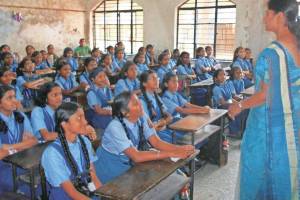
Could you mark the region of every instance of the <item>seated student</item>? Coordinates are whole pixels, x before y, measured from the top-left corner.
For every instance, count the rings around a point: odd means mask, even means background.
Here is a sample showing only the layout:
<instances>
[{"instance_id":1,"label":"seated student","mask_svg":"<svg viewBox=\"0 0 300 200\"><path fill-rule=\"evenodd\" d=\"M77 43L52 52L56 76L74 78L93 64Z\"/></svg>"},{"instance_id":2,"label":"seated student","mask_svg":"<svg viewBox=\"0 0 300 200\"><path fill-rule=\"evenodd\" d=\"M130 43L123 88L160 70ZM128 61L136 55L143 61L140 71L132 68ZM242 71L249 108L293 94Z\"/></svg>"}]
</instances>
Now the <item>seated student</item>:
<instances>
[{"instance_id":1,"label":"seated student","mask_svg":"<svg viewBox=\"0 0 300 200\"><path fill-rule=\"evenodd\" d=\"M168 72L164 77L162 84L162 99L168 110L168 113L172 114L173 118L177 120L189 114L198 114L209 113L210 109L208 106L203 107L196 105L190 103L185 99L177 92L178 86L178 78L176 74L172 72Z\"/></svg>"},{"instance_id":2,"label":"seated student","mask_svg":"<svg viewBox=\"0 0 300 200\"><path fill-rule=\"evenodd\" d=\"M172 69L176 66L180 55L180 53L179 49L174 49L171 56L170 62Z\"/></svg>"},{"instance_id":3,"label":"seated student","mask_svg":"<svg viewBox=\"0 0 300 200\"><path fill-rule=\"evenodd\" d=\"M57 137L57 133L55 130L55 123L54 114L56 109L61 105L62 101L62 91L60 87L57 83L50 82L40 86L42 87L38 90L38 94L35 99L35 103L36 107L32 110L31 115L31 122L33 130L33 132L36 138L42 141L51 141L56 139Z\"/></svg>"},{"instance_id":4,"label":"seated student","mask_svg":"<svg viewBox=\"0 0 300 200\"><path fill-rule=\"evenodd\" d=\"M197 82L197 78L195 73L191 66L190 59L190 55L189 53L184 51L184 52L181 53L179 59L177 63L177 75L187 76L185 77L190 80L191 80L192 84L193 83Z\"/></svg>"},{"instance_id":5,"label":"seated student","mask_svg":"<svg viewBox=\"0 0 300 200\"><path fill-rule=\"evenodd\" d=\"M150 70L145 72L140 76L140 80L141 84L140 86L142 93L140 97L145 113L147 114L154 124L154 128L155 128L158 134L161 139L167 142L172 142L172 134L174 132L169 129L165 127L171 123L173 119L172 119L171 115L167 112L167 108L166 107L163 103L161 99L156 92L159 87L158 86L159 84L157 75L154 71ZM182 134L176 132L176 137L178 138L182 137Z\"/></svg>"},{"instance_id":6,"label":"seated student","mask_svg":"<svg viewBox=\"0 0 300 200\"><path fill-rule=\"evenodd\" d=\"M25 47L26 55L24 58L24 59L27 58L27 59L31 59L31 57L33 53L35 50L35 49L32 45L28 45Z\"/></svg>"},{"instance_id":7,"label":"seated student","mask_svg":"<svg viewBox=\"0 0 300 200\"><path fill-rule=\"evenodd\" d=\"M239 47L235 49L234 55L233 62L231 67L240 67L242 70L244 75L243 80L244 80L245 88L247 88L253 85L252 80L252 75L249 69L248 68L247 64L245 60L245 49L243 47Z\"/></svg>"},{"instance_id":8,"label":"seated student","mask_svg":"<svg viewBox=\"0 0 300 200\"><path fill-rule=\"evenodd\" d=\"M42 54L38 51L34 51L36 52L33 52L32 57L32 59L35 65L35 70L43 70L48 68L50 67L48 67L46 62L43 62L43 58Z\"/></svg>"},{"instance_id":9,"label":"seated student","mask_svg":"<svg viewBox=\"0 0 300 200\"><path fill-rule=\"evenodd\" d=\"M43 50L40 51L40 52L42 56L42 62L46 64L45 65L49 68L52 67L52 66L48 60L48 55L47 51Z\"/></svg>"},{"instance_id":10,"label":"seated student","mask_svg":"<svg viewBox=\"0 0 300 200\"><path fill-rule=\"evenodd\" d=\"M109 54L110 55L112 60L114 60L115 56L115 50L113 46L108 46L106 49L107 54Z\"/></svg>"},{"instance_id":11,"label":"seated student","mask_svg":"<svg viewBox=\"0 0 300 200\"><path fill-rule=\"evenodd\" d=\"M79 81L80 79L80 83L84 83L90 86L91 88L92 84L92 83L90 79L89 78L90 73L96 68L97 68L97 63L95 59L91 57L87 58L86 58L84 62L85 70L80 76Z\"/></svg>"},{"instance_id":12,"label":"seated student","mask_svg":"<svg viewBox=\"0 0 300 200\"><path fill-rule=\"evenodd\" d=\"M20 108L21 106L21 102L23 101L23 95L21 93L20 88L15 85L12 85L12 81L16 79L16 73L10 71L10 69L6 67L2 67L1 69L0 67L0 85L4 85L12 87L15 89L16 99L19 101L20 105L17 107Z\"/></svg>"},{"instance_id":13,"label":"seated student","mask_svg":"<svg viewBox=\"0 0 300 200\"><path fill-rule=\"evenodd\" d=\"M5 85L1 85L0 88L0 152L0 197L3 192L13 192L13 186L12 171L11 164L1 161L5 157L11 154L30 148L36 144L37 144L37 140L35 138L32 133L32 129L29 121L25 114L20 112L16 111L18 103L16 99L14 89L11 87ZM18 185L18 189L20 192L24 192L28 195L30 194L28 185L22 184L21 181ZM18 168L16 173L19 175L25 173L24 171Z\"/></svg>"},{"instance_id":14,"label":"seated student","mask_svg":"<svg viewBox=\"0 0 300 200\"><path fill-rule=\"evenodd\" d=\"M230 81L226 81L224 69L219 69L215 71L214 76L215 85L212 92L213 92L213 97L214 107L216 108L227 109L230 104L240 101L241 99L240 97L236 95L235 89L233 85ZM241 133L242 129L242 123L245 119L245 117L246 117L244 113L242 113L236 117L235 120L230 121L229 126L229 135L236 136L237 136Z\"/></svg>"},{"instance_id":15,"label":"seated student","mask_svg":"<svg viewBox=\"0 0 300 200\"><path fill-rule=\"evenodd\" d=\"M91 143L86 137L80 135L86 135L90 128L85 119L83 109L78 104L71 102L65 102L56 109L55 116L56 131L58 134L58 138L47 147L43 153L41 160L41 164L45 172L46 179L50 186L49 200L54 200L61 199L65 200L78 199L82 200L97 199L93 192L101 186L101 183L96 175L93 163L98 159L94 154Z\"/></svg>"},{"instance_id":16,"label":"seated student","mask_svg":"<svg viewBox=\"0 0 300 200\"><path fill-rule=\"evenodd\" d=\"M169 66L169 61L170 59L168 54L164 53L163 53L159 55L158 60L158 61L160 65L157 71L157 76L158 74L160 85L162 82L165 74L172 71L172 69L170 65Z\"/></svg>"},{"instance_id":17,"label":"seated student","mask_svg":"<svg viewBox=\"0 0 300 200\"><path fill-rule=\"evenodd\" d=\"M64 97L64 101L71 101L71 98L69 97L73 92L81 90L87 90L85 89L89 86L85 83L80 83L80 85L76 82L75 77L71 72L71 65L63 60L59 62L56 69L58 74L56 75L55 79L55 83L56 83L61 87L63 96Z\"/></svg>"},{"instance_id":18,"label":"seated student","mask_svg":"<svg viewBox=\"0 0 300 200\"><path fill-rule=\"evenodd\" d=\"M139 76L145 71L149 70L149 69L146 63L145 62L145 54L141 53L137 53L139 54L136 54L133 60L136 65L137 65L138 75Z\"/></svg>"},{"instance_id":19,"label":"seated student","mask_svg":"<svg viewBox=\"0 0 300 200\"><path fill-rule=\"evenodd\" d=\"M14 60L13 55L9 52L5 52L1 54L2 56L1 55L2 62L1 67L7 67L11 70L9 71L16 72L17 66L18 68L18 63L14 62Z\"/></svg>"},{"instance_id":20,"label":"seated student","mask_svg":"<svg viewBox=\"0 0 300 200\"><path fill-rule=\"evenodd\" d=\"M199 81L208 79L213 77L209 74L212 72L212 67L209 67L206 63L208 62L206 58L205 57L205 51L203 47L198 47L196 50L196 59L197 59L195 63L195 68L196 74L198 78Z\"/></svg>"},{"instance_id":21,"label":"seated student","mask_svg":"<svg viewBox=\"0 0 300 200\"><path fill-rule=\"evenodd\" d=\"M99 62L100 62L102 54L104 54L98 49L100 48L93 48L92 52L91 53L91 57L94 58L97 64L97 67Z\"/></svg>"},{"instance_id":22,"label":"seated student","mask_svg":"<svg viewBox=\"0 0 300 200\"><path fill-rule=\"evenodd\" d=\"M206 57L206 61L207 61L206 63L207 67L211 67L212 71L217 70L215 69L220 69L221 67L221 66L218 62L213 56L213 54L212 56L213 50L211 46L207 46L205 47ZM212 72L211 74L213 74Z\"/></svg>"},{"instance_id":23,"label":"seated student","mask_svg":"<svg viewBox=\"0 0 300 200\"><path fill-rule=\"evenodd\" d=\"M153 45L149 44L146 47L145 62L149 67L154 66L158 63L157 62L155 59L155 51Z\"/></svg>"},{"instance_id":24,"label":"seated student","mask_svg":"<svg viewBox=\"0 0 300 200\"><path fill-rule=\"evenodd\" d=\"M138 50L137 54L143 54L144 55L144 59L145 59L146 49L145 47L140 47Z\"/></svg>"},{"instance_id":25,"label":"seated student","mask_svg":"<svg viewBox=\"0 0 300 200\"><path fill-rule=\"evenodd\" d=\"M121 73L122 79L119 79L116 85L115 86L115 91L114 89L115 96L125 91L128 91L133 92L138 95L140 94L140 82L137 78L137 66L131 61L127 61L122 69Z\"/></svg>"},{"instance_id":26,"label":"seated student","mask_svg":"<svg viewBox=\"0 0 300 200\"><path fill-rule=\"evenodd\" d=\"M120 49L124 50L123 51L123 60L124 58L126 62L126 59L127 61L126 56L127 58L125 50L125 46L123 42L119 41L120 42L117 42L115 46L115 50Z\"/></svg>"},{"instance_id":27,"label":"seated student","mask_svg":"<svg viewBox=\"0 0 300 200\"><path fill-rule=\"evenodd\" d=\"M253 62L252 53L250 48L245 48L245 60L249 70L251 73L251 78L253 75L253 69L254 71Z\"/></svg>"},{"instance_id":28,"label":"seated student","mask_svg":"<svg viewBox=\"0 0 300 200\"><path fill-rule=\"evenodd\" d=\"M81 38L79 41L79 46L74 49L74 56L77 57L83 57L90 56L91 52L91 51L90 47L86 44L86 42L84 38Z\"/></svg>"},{"instance_id":29,"label":"seated student","mask_svg":"<svg viewBox=\"0 0 300 200\"><path fill-rule=\"evenodd\" d=\"M89 107L88 112L87 110L86 115L87 119L91 125L95 128L98 136L100 137L103 131L107 126L112 119L111 105L110 107L109 102L110 100L111 102L113 98L113 94L110 88L110 84L105 72L104 72L102 68L96 68L91 72L89 77L93 84L89 91L88 92L87 96L87 100Z\"/></svg>"},{"instance_id":30,"label":"seated student","mask_svg":"<svg viewBox=\"0 0 300 200\"><path fill-rule=\"evenodd\" d=\"M235 89L236 94L239 95L240 95L243 90L245 90L243 78L243 73L240 67L233 67L231 70L231 76L230 80Z\"/></svg>"},{"instance_id":31,"label":"seated student","mask_svg":"<svg viewBox=\"0 0 300 200\"><path fill-rule=\"evenodd\" d=\"M21 94L23 95L23 99L22 104L24 108L28 108L33 107L34 103L34 99L36 95L36 90L37 90L39 86L43 85L46 81L43 79L41 79L39 75L34 73L35 66L29 58L24 58L19 65L17 69L17 74L18 76L16 81L16 85L20 90Z\"/></svg>"},{"instance_id":32,"label":"seated student","mask_svg":"<svg viewBox=\"0 0 300 200\"><path fill-rule=\"evenodd\" d=\"M73 57L73 52L72 48L68 47L67 46L64 50L63 55L63 57L69 64L71 68L71 70L74 75L76 74L76 70L78 70L78 63L77 59Z\"/></svg>"},{"instance_id":33,"label":"seated student","mask_svg":"<svg viewBox=\"0 0 300 200\"><path fill-rule=\"evenodd\" d=\"M126 62L126 60L124 58L124 50L122 49L116 49L115 52L115 59L114 59L112 64L114 67L115 68L119 70L117 71L121 71L121 70L125 64Z\"/></svg>"},{"instance_id":34,"label":"seated student","mask_svg":"<svg viewBox=\"0 0 300 200\"><path fill-rule=\"evenodd\" d=\"M101 59L100 64L100 65L104 70L107 75L108 76L111 83L111 84L115 84L117 81L119 73L121 69L117 68L113 65L112 64L112 56L111 58L110 54L104 54Z\"/></svg>"},{"instance_id":35,"label":"seated student","mask_svg":"<svg viewBox=\"0 0 300 200\"><path fill-rule=\"evenodd\" d=\"M113 108L113 114L114 118L108 126L104 133L101 146L97 150L98 159L95 163L96 172L98 177L104 184L123 174L132 167L134 163L138 163L155 160L159 160L172 157L175 157L183 159L191 155L194 151L194 147L190 145L180 146L170 144L163 141L156 135L156 132L147 116L143 113L143 109L139 100L135 94L130 92L125 92L120 94L114 99ZM148 141L157 151L149 151Z\"/></svg>"},{"instance_id":36,"label":"seated student","mask_svg":"<svg viewBox=\"0 0 300 200\"><path fill-rule=\"evenodd\" d=\"M54 63L56 63L59 58L55 53L54 45L50 44L47 46L47 49L48 59L47 59L51 67L52 65L53 67Z\"/></svg>"}]
</instances>

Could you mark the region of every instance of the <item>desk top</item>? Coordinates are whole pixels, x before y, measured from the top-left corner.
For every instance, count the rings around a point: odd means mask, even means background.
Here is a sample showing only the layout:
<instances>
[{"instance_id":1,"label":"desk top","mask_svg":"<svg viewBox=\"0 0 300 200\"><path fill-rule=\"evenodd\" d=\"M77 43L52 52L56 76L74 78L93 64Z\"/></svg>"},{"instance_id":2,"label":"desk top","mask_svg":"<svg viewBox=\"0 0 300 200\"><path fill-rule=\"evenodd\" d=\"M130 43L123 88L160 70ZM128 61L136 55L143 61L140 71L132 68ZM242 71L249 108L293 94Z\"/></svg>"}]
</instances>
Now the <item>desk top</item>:
<instances>
[{"instance_id":1,"label":"desk top","mask_svg":"<svg viewBox=\"0 0 300 200\"><path fill-rule=\"evenodd\" d=\"M44 149L51 143L49 142L46 143L38 144L30 148L16 153L8 156L3 159L3 161L13 164L19 167L27 170L37 166L41 163L40 162Z\"/></svg>"},{"instance_id":2,"label":"desk top","mask_svg":"<svg viewBox=\"0 0 300 200\"><path fill-rule=\"evenodd\" d=\"M214 83L213 79L207 79L202 81L189 85L189 87L197 87L210 86L214 84Z\"/></svg>"},{"instance_id":3,"label":"desk top","mask_svg":"<svg viewBox=\"0 0 300 200\"><path fill-rule=\"evenodd\" d=\"M227 110L217 109L211 109L210 113L206 114L189 115L185 117L170 125L169 128L175 130L187 132L196 132L205 126L209 124L223 116L228 112Z\"/></svg>"},{"instance_id":4,"label":"desk top","mask_svg":"<svg viewBox=\"0 0 300 200\"><path fill-rule=\"evenodd\" d=\"M199 153L198 149L193 155L188 158L184 160L180 160L176 162L173 162L168 159L157 161L151 161L138 164L133 167L128 171L122 175L110 182L106 184L97 190L96 189L96 193L106 198L111 199L125 200L140 199L147 192L153 188L179 168L183 166L195 157Z\"/></svg>"},{"instance_id":5,"label":"desk top","mask_svg":"<svg viewBox=\"0 0 300 200\"><path fill-rule=\"evenodd\" d=\"M255 87L253 86L250 87L241 92L241 94L248 96L252 96L255 92Z\"/></svg>"}]
</instances>

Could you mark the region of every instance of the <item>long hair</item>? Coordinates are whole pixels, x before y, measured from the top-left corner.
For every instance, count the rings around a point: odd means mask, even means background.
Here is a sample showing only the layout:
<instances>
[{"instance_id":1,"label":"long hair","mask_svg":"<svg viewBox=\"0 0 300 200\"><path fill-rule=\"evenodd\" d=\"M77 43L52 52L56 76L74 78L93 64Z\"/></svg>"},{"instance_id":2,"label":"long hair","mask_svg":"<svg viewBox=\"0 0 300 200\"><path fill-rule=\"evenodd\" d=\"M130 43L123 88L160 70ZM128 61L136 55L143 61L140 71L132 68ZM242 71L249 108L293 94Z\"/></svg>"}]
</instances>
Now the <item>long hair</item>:
<instances>
[{"instance_id":1,"label":"long hair","mask_svg":"<svg viewBox=\"0 0 300 200\"><path fill-rule=\"evenodd\" d=\"M233 59L233 63L237 60L239 51L244 48L240 46L236 48L234 52Z\"/></svg>"},{"instance_id":2,"label":"long hair","mask_svg":"<svg viewBox=\"0 0 300 200\"><path fill-rule=\"evenodd\" d=\"M182 60L183 56L187 55L190 56L190 54L188 52L184 51L180 54L179 60L178 58L176 66L184 65ZM191 63L190 64L189 62L188 67L191 67Z\"/></svg>"},{"instance_id":3,"label":"long hair","mask_svg":"<svg viewBox=\"0 0 300 200\"><path fill-rule=\"evenodd\" d=\"M170 72L166 73L163 79L162 84L162 94L164 94L168 89L167 85L168 83L172 78L178 76L173 72Z\"/></svg>"},{"instance_id":4,"label":"long hair","mask_svg":"<svg viewBox=\"0 0 300 200\"><path fill-rule=\"evenodd\" d=\"M39 89L37 93L37 95L34 100L35 100L35 105L41 107L45 107L47 103L47 98L49 91L50 93L52 89L56 87L60 87L57 83L53 82L49 82L44 84L39 88Z\"/></svg>"},{"instance_id":5,"label":"long hair","mask_svg":"<svg viewBox=\"0 0 300 200\"><path fill-rule=\"evenodd\" d=\"M122 79L126 79L128 77L124 74L127 73L130 67L137 64L135 64L135 63L131 61L127 61L121 71L120 76Z\"/></svg>"}]
</instances>

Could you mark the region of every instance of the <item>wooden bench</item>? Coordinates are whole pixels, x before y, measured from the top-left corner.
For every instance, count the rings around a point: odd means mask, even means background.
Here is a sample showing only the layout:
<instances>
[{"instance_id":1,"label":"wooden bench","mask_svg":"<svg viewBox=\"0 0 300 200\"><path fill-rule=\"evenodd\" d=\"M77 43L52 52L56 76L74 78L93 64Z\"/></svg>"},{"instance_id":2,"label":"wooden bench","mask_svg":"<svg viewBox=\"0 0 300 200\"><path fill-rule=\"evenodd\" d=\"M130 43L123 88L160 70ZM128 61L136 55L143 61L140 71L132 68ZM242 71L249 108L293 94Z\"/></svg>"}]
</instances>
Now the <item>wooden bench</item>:
<instances>
[{"instance_id":1,"label":"wooden bench","mask_svg":"<svg viewBox=\"0 0 300 200\"><path fill-rule=\"evenodd\" d=\"M130 200L141 200L159 199L163 200L172 199L181 189L185 185L190 181L190 178L184 177L173 172L182 167L194 159L199 152L200 151L196 151L193 155L186 159L174 162L169 159L162 160L158 161L151 161L137 164L122 175L118 177L96 190L96 194L100 195L102 200L103 199Z\"/></svg>"}]
</instances>

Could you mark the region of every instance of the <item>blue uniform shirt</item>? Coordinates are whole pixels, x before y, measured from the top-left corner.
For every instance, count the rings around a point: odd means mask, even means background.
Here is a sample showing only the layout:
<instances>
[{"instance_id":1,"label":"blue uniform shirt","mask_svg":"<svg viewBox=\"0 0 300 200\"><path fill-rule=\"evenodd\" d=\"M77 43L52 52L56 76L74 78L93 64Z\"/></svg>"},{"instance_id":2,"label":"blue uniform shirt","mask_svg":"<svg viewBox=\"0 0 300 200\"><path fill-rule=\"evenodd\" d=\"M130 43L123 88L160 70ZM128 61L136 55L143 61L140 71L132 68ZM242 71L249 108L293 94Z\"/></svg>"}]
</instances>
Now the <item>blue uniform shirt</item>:
<instances>
[{"instance_id":1,"label":"blue uniform shirt","mask_svg":"<svg viewBox=\"0 0 300 200\"><path fill-rule=\"evenodd\" d=\"M233 85L235 89L236 94L240 94L244 89L245 91L244 82L242 79L238 80L237 79L235 80L231 80L232 83L230 84L234 84Z\"/></svg>"},{"instance_id":2,"label":"blue uniform shirt","mask_svg":"<svg viewBox=\"0 0 300 200\"><path fill-rule=\"evenodd\" d=\"M93 85L91 90L88 92L87 96L87 100L88 104L91 109L94 109L94 106L99 105L101 108L109 106L108 101L110 101L113 99L113 95L111 89L107 87L102 88L98 87L95 85Z\"/></svg>"},{"instance_id":3,"label":"blue uniform shirt","mask_svg":"<svg viewBox=\"0 0 300 200\"><path fill-rule=\"evenodd\" d=\"M221 99L224 99L225 101L232 100L233 96L236 94L235 89L233 85L230 81L226 81L224 84L218 85L216 84L214 88L213 89L213 97L214 107L217 107L221 105Z\"/></svg>"},{"instance_id":4,"label":"blue uniform shirt","mask_svg":"<svg viewBox=\"0 0 300 200\"><path fill-rule=\"evenodd\" d=\"M89 78L89 73L86 71L84 71L80 76L79 80L81 84L82 83L85 83L89 85L91 87L93 85L91 80Z\"/></svg>"},{"instance_id":5,"label":"blue uniform shirt","mask_svg":"<svg viewBox=\"0 0 300 200\"><path fill-rule=\"evenodd\" d=\"M115 68L117 68L122 69L124 66L126 62L126 60L125 59L119 60L116 58L115 58L112 64L114 67Z\"/></svg>"},{"instance_id":6,"label":"blue uniform shirt","mask_svg":"<svg viewBox=\"0 0 300 200\"><path fill-rule=\"evenodd\" d=\"M44 108L40 107L36 107L32 110L31 115L31 122L34 134L37 139L41 139L40 129L45 129L49 132L51 132L55 131L55 121L54 119L55 115L55 111L48 105L47 104Z\"/></svg>"},{"instance_id":7,"label":"blue uniform shirt","mask_svg":"<svg viewBox=\"0 0 300 200\"><path fill-rule=\"evenodd\" d=\"M173 117L180 117L180 112L179 114L176 110L177 107L184 107L186 103L189 103L177 92L173 93L167 90L168 91L165 91L162 97L162 99L167 108L168 113L172 114Z\"/></svg>"},{"instance_id":8,"label":"blue uniform shirt","mask_svg":"<svg viewBox=\"0 0 300 200\"><path fill-rule=\"evenodd\" d=\"M165 66L162 66L162 65L158 68L157 73L157 74L159 78L159 81L161 84L165 75L166 73L167 75L167 73L172 71L169 67L169 65Z\"/></svg>"},{"instance_id":9,"label":"blue uniform shirt","mask_svg":"<svg viewBox=\"0 0 300 200\"><path fill-rule=\"evenodd\" d=\"M41 70L49 68L46 62L41 62L40 64L36 65L35 69L37 70Z\"/></svg>"},{"instance_id":10,"label":"blue uniform shirt","mask_svg":"<svg viewBox=\"0 0 300 200\"><path fill-rule=\"evenodd\" d=\"M140 75L145 71L149 70L148 66L146 65L148 64L143 63L145 64L142 64L138 63L137 65L138 75Z\"/></svg>"},{"instance_id":11,"label":"blue uniform shirt","mask_svg":"<svg viewBox=\"0 0 300 200\"><path fill-rule=\"evenodd\" d=\"M179 65L181 66L178 66L177 70L177 74L180 75L193 75L194 73L194 72L191 66L183 65Z\"/></svg>"},{"instance_id":12,"label":"blue uniform shirt","mask_svg":"<svg viewBox=\"0 0 300 200\"><path fill-rule=\"evenodd\" d=\"M239 67L243 70L241 71L249 71L247 64L245 60L238 57L234 62L233 61L232 67Z\"/></svg>"},{"instance_id":13,"label":"blue uniform shirt","mask_svg":"<svg viewBox=\"0 0 300 200\"><path fill-rule=\"evenodd\" d=\"M68 58L66 59L69 64L71 67L71 71L73 72L77 70L78 68L78 64L77 59L72 57L73 58Z\"/></svg>"},{"instance_id":14,"label":"blue uniform shirt","mask_svg":"<svg viewBox=\"0 0 300 200\"><path fill-rule=\"evenodd\" d=\"M57 149L50 144L45 150L42 156L41 163L44 169L46 178L50 185L54 187L60 187L60 183L61 184L67 181L71 181L71 175L72 173L68 167L69 165L66 160L65 156L60 153ZM78 137L74 143L68 142L68 144L71 154L73 157L79 168L79 173L83 172L84 162L84 157ZM96 162L97 158L92 148L91 142L85 137L82 137L86 145L91 163ZM59 139L53 142L61 146Z\"/></svg>"},{"instance_id":15,"label":"blue uniform shirt","mask_svg":"<svg viewBox=\"0 0 300 200\"><path fill-rule=\"evenodd\" d=\"M55 83L56 83L64 90L69 90L73 88L78 86L78 84L75 79L75 76L72 74L70 74L67 78L66 80L64 77L63 77L59 75L58 74L55 78Z\"/></svg>"},{"instance_id":16,"label":"blue uniform shirt","mask_svg":"<svg viewBox=\"0 0 300 200\"><path fill-rule=\"evenodd\" d=\"M196 60L195 65L195 70L197 75L200 80L205 80L211 78L213 77L208 73L203 73L203 71L202 70L208 67L210 67L208 63L208 59L204 57L200 57Z\"/></svg>"},{"instance_id":17,"label":"blue uniform shirt","mask_svg":"<svg viewBox=\"0 0 300 200\"><path fill-rule=\"evenodd\" d=\"M211 56L209 57L206 56L206 62L205 63L206 67L213 67L218 64L218 63L215 58Z\"/></svg>"},{"instance_id":18,"label":"blue uniform shirt","mask_svg":"<svg viewBox=\"0 0 300 200\"><path fill-rule=\"evenodd\" d=\"M125 91L132 91L140 89L140 81L138 79L132 80L131 80L127 78L126 79L122 79L118 80L117 85L116 83L115 90L114 89L115 96L116 96L121 93Z\"/></svg>"}]
</instances>

